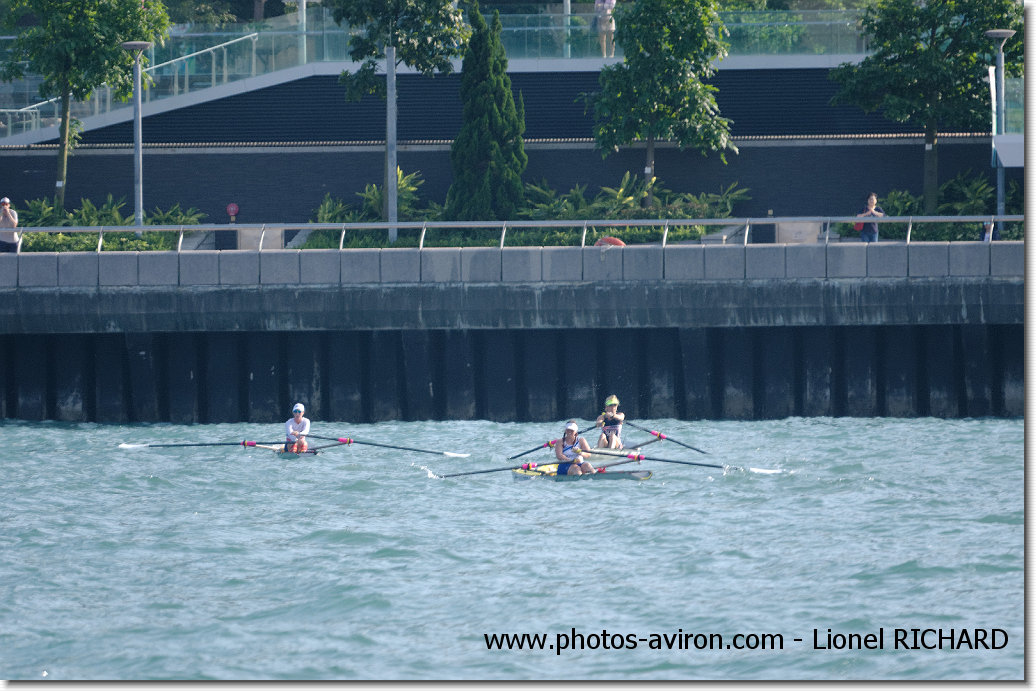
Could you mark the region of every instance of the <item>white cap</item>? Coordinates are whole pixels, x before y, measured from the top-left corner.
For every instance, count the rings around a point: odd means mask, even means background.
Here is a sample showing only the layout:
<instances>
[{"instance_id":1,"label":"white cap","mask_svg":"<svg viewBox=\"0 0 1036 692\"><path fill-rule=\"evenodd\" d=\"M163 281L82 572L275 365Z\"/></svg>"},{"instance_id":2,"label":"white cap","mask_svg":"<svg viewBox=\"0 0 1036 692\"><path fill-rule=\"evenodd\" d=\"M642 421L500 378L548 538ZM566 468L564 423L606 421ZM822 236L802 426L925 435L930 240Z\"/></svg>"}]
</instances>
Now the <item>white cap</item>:
<instances>
[{"instance_id":1,"label":"white cap","mask_svg":"<svg viewBox=\"0 0 1036 692\"><path fill-rule=\"evenodd\" d=\"M578 427L576 423L572 422L570 422L565 426L565 430L570 430L578 432Z\"/></svg>"},{"instance_id":2,"label":"white cap","mask_svg":"<svg viewBox=\"0 0 1036 692\"><path fill-rule=\"evenodd\" d=\"M292 411L292 413L297 413L295 412L303 413L305 412L305 408L303 404L301 403L297 403L293 406Z\"/></svg>"},{"instance_id":3,"label":"white cap","mask_svg":"<svg viewBox=\"0 0 1036 692\"><path fill-rule=\"evenodd\" d=\"M6 197L2 197L4 198L0 198L0 204L1 204L5 203L10 204L10 199Z\"/></svg>"}]
</instances>

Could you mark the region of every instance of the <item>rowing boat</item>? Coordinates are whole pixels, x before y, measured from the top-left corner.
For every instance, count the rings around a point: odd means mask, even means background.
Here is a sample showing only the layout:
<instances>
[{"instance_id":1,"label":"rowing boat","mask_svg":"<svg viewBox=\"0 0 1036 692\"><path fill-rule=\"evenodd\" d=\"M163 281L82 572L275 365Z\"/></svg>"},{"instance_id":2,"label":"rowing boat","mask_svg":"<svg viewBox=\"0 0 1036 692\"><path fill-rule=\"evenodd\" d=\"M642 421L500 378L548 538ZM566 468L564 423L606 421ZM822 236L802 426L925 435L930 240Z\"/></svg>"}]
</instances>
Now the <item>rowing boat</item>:
<instances>
[{"instance_id":1,"label":"rowing boat","mask_svg":"<svg viewBox=\"0 0 1036 692\"><path fill-rule=\"evenodd\" d=\"M652 472L648 470L633 470L613 471L602 469L593 474L567 475L557 475L558 463L543 464L531 469L512 469L512 477L516 480L527 480L535 478L540 478L551 481L558 482L589 480L646 480L652 477Z\"/></svg>"},{"instance_id":2,"label":"rowing boat","mask_svg":"<svg viewBox=\"0 0 1036 692\"><path fill-rule=\"evenodd\" d=\"M289 451L285 451L283 446L277 447L269 447L274 450L276 454L280 459L291 460L296 460L305 455L314 455L319 453L317 449L312 449L299 453Z\"/></svg>"}]
</instances>

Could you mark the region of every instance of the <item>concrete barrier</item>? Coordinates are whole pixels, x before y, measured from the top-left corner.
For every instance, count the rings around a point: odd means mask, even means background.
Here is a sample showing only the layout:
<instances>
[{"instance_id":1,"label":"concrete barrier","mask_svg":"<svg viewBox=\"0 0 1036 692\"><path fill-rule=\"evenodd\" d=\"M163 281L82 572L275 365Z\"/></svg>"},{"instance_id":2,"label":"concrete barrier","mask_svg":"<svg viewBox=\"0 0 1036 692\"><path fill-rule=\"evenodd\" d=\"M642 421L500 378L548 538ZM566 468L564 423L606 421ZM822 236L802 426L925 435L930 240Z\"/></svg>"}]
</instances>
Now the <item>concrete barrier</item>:
<instances>
[{"instance_id":1,"label":"concrete barrier","mask_svg":"<svg viewBox=\"0 0 1036 692\"><path fill-rule=\"evenodd\" d=\"M685 244L668 246L665 248L664 259L664 278L673 281L701 280L705 278L705 246Z\"/></svg>"},{"instance_id":2,"label":"concrete barrier","mask_svg":"<svg viewBox=\"0 0 1036 692\"><path fill-rule=\"evenodd\" d=\"M501 250L501 281L506 282L539 282L543 280L543 247L506 247Z\"/></svg>"},{"instance_id":3,"label":"concrete barrier","mask_svg":"<svg viewBox=\"0 0 1036 692\"><path fill-rule=\"evenodd\" d=\"M64 252L58 254L58 285L64 287L90 286L95 288L98 284L98 272L99 262L97 252Z\"/></svg>"},{"instance_id":4,"label":"concrete barrier","mask_svg":"<svg viewBox=\"0 0 1036 692\"><path fill-rule=\"evenodd\" d=\"M461 278L461 248L427 248L420 252L421 267L420 272L420 282L440 283L459 282Z\"/></svg>"},{"instance_id":5,"label":"concrete barrier","mask_svg":"<svg viewBox=\"0 0 1036 692\"><path fill-rule=\"evenodd\" d=\"M786 246L785 257L786 278L792 279L813 278L825 278L827 274L827 256L826 245L816 245L804 244Z\"/></svg>"},{"instance_id":6,"label":"concrete barrier","mask_svg":"<svg viewBox=\"0 0 1036 692\"><path fill-rule=\"evenodd\" d=\"M342 262L341 253L333 249L325 249L321 250L309 250L300 253L300 283L305 284L336 285L342 283Z\"/></svg>"},{"instance_id":7,"label":"concrete barrier","mask_svg":"<svg viewBox=\"0 0 1036 692\"><path fill-rule=\"evenodd\" d=\"M1024 242L886 242L872 243L719 245L681 244L666 246L489 248L403 248L332 250L246 250L173 252L29 253L0 255L0 287L164 286L333 285L388 283L520 283L591 281L717 281L843 278L1024 277Z\"/></svg>"},{"instance_id":8,"label":"concrete barrier","mask_svg":"<svg viewBox=\"0 0 1036 692\"><path fill-rule=\"evenodd\" d=\"M230 250L219 252L219 281L221 285L254 285L260 282L260 254L254 251L240 250Z\"/></svg>"},{"instance_id":9,"label":"concrete barrier","mask_svg":"<svg viewBox=\"0 0 1036 692\"><path fill-rule=\"evenodd\" d=\"M16 287L18 284L18 274L19 258L16 254L10 253L0 253L0 288L5 288Z\"/></svg>"},{"instance_id":10,"label":"concrete barrier","mask_svg":"<svg viewBox=\"0 0 1036 692\"><path fill-rule=\"evenodd\" d=\"M867 243L841 243L827 245L827 278L854 278L867 276Z\"/></svg>"},{"instance_id":11,"label":"concrete barrier","mask_svg":"<svg viewBox=\"0 0 1036 692\"><path fill-rule=\"evenodd\" d=\"M920 243L911 243L908 247L908 277L945 277L949 275L949 244L945 242L922 242Z\"/></svg>"},{"instance_id":12,"label":"concrete barrier","mask_svg":"<svg viewBox=\"0 0 1036 692\"><path fill-rule=\"evenodd\" d=\"M179 282L181 286L219 285L220 281L219 272L219 251L193 251L179 254Z\"/></svg>"},{"instance_id":13,"label":"concrete barrier","mask_svg":"<svg viewBox=\"0 0 1036 692\"><path fill-rule=\"evenodd\" d=\"M786 277L786 245L750 245L745 248L745 279L782 279Z\"/></svg>"},{"instance_id":14,"label":"concrete barrier","mask_svg":"<svg viewBox=\"0 0 1036 692\"><path fill-rule=\"evenodd\" d=\"M622 248L622 278L627 281L655 281L664 279L665 251L660 245L632 245Z\"/></svg>"},{"instance_id":15,"label":"concrete barrier","mask_svg":"<svg viewBox=\"0 0 1036 692\"><path fill-rule=\"evenodd\" d=\"M584 248L582 252L582 275L584 281L614 281L623 279L623 258L624 248L610 245Z\"/></svg>"},{"instance_id":16,"label":"concrete barrier","mask_svg":"<svg viewBox=\"0 0 1036 692\"><path fill-rule=\"evenodd\" d=\"M263 285L294 284L299 284L301 276L300 250L273 250L260 253L260 280Z\"/></svg>"},{"instance_id":17,"label":"concrete barrier","mask_svg":"<svg viewBox=\"0 0 1036 692\"><path fill-rule=\"evenodd\" d=\"M392 248L380 250L380 282L385 283L409 283L421 281L422 260L420 251L415 248Z\"/></svg>"},{"instance_id":18,"label":"concrete barrier","mask_svg":"<svg viewBox=\"0 0 1036 692\"><path fill-rule=\"evenodd\" d=\"M464 282L488 282L493 283L500 282L502 277L502 264L501 250L497 248L462 248L460 252L460 280Z\"/></svg>"},{"instance_id":19,"label":"concrete barrier","mask_svg":"<svg viewBox=\"0 0 1036 692\"><path fill-rule=\"evenodd\" d=\"M341 252L340 265L341 284L357 284L376 283L382 281L390 282L390 280L383 277L382 268L384 251L377 249L359 249ZM405 250L411 254L415 251Z\"/></svg>"},{"instance_id":20,"label":"concrete barrier","mask_svg":"<svg viewBox=\"0 0 1036 692\"><path fill-rule=\"evenodd\" d=\"M129 286L140 285L139 266L139 257L141 253L135 251L127 252L122 251L118 252L103 252L99 254L99 286Z\"/></svg>"},{"instance_id":21,"label":"concrete barrier","mask_svg":"<svg viewBox=\"0 0 1036 692\"><path fill-rule=\"evenodd\" d=\"M175 252L146 252L138 254L138 280L140 286L174 286L180 284L180 277L179 254Z\"/></svg>"},{"instance_id":22,"label":"concrete barrier","mask_svg":"<svg viewBox=\"0 0 1036 692\"><path fill-rule=\"evenodd\" d=\"M908 258L908 247L905 243L889 242L864 243L866 250L866 268L868 277L881 278L901 277L907 275L909 265Z\"/></svg>"},{"instance_id":23,"label":"concrete barrier","mask_svg":"<svg viewBox=\"0 0 1036 692\"><path fill-rule=\"evenodd\" d=\"M58 283L58 253L24 253L19 255L18 272L18 287L56 287Z\"/></svg>"},{"instance_id":24,"label":"concrete barrier","mask_svg":"<svg viewBox=\"0 0 1036 692\"><path fill-rule=\"evenodd\" d=\"M949 247L949 276L990 276L990 243L977 242L972 243L951 243Z\"/></svg>"},{"instance_id":25,"label":"concrete barrier","mask_svg":"<svg viewBox=\"0 0 1036 692\"><path fill-rule=\"evenodd\" d=\"M997 277L1012 276L1024 276L1025 262L1024 241L998 241L990 244L990 274Z\"/></svg>"},{"instance_id":26,"label":"concrete barrier","mask_svg":"<svg viewBox=\"0 0 1036 692\"><path fill-rule=\"evenodd\" d=\"M745 247L740 245L706 245L704 249L704 278L712 280L745 279Z\"/></svg>"},{"instance_id":27,"label":"concrete barrier","mask_svg":"<svg viewBox=\"0 0 1036 692\"><path fill-rule=\"evenodd\" d=\"M542 247L542 277L544 282L554 282L583 281L583 263L582 250L577 247Z\"/></svg>"}]
</instances>

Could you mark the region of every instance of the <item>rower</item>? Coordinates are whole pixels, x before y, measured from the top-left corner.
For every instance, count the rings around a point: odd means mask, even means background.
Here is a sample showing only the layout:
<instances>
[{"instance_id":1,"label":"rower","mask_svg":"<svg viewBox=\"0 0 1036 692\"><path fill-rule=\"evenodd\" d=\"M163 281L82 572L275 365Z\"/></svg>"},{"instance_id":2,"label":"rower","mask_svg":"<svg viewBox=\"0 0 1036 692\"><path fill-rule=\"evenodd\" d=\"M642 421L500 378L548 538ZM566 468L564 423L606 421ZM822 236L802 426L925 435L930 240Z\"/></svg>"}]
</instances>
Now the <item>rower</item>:
<instances>
[{"instance_id":1,"label":"rower","mask_svg":"<svg viewBox=\"0 0 1036 692\"><path fill-rule=\"evenodd\" d=\"M615 449L622 449L621 430L625 415L617 411L619 400L616 395L609 395L605 401L605 411L596 419L596 425L602 429L597 445L598 448Z\"/></svg>"},{"instance_id":2,"label":"rower","mask_svg":"<svg viewBox=\"0 0 1036 692\"><path fill-rule=\"evenodd\" d=\"M309 434L310 428L310 420L304 416L305 408L302 403L296 403L292 409L292 418L286 421L286 442L284 448L284 452L303 453L309 448L305 436Z\"/></svg>"},{"instance_id":3,"label":"rower","mask_svg":"<svg viewBox=\"0 0 1036 692\"><path fill-rule=\"evenodd\" d=\"M596 472L593 466L585 460L584 453L590 453L590 447L586 440L578 434L578 425L570 419L565 426L562 437L555 445L555 453L559 462L556 475L573 475L592 474Z\"/></svg>"}]
</instances>

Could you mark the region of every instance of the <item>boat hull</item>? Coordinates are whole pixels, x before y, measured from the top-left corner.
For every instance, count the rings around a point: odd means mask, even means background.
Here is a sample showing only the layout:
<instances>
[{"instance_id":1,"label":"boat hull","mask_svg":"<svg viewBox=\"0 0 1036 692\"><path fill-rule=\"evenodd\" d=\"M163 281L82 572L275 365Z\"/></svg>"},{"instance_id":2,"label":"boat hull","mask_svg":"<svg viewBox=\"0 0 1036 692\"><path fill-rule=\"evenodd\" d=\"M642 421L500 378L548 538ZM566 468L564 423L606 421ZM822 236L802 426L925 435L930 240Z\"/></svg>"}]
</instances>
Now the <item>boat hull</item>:
<instances>
[{"instance_id":1,"label":"boat hull","mask_svg":"<svg viewBox=\"0 0 1036 692\"><path fill-rule=\"evenodd\" d=\"M538 478L555 482L614 480L635 480L640 481L650 479L653 473L648 470L603 471L592 474L568 475L556 475L558 463L539 465L533 469L516 469L512 471L512 477L516 480L526 480Z\"/></svg>"}]
</instances>

